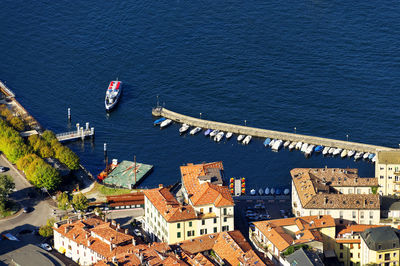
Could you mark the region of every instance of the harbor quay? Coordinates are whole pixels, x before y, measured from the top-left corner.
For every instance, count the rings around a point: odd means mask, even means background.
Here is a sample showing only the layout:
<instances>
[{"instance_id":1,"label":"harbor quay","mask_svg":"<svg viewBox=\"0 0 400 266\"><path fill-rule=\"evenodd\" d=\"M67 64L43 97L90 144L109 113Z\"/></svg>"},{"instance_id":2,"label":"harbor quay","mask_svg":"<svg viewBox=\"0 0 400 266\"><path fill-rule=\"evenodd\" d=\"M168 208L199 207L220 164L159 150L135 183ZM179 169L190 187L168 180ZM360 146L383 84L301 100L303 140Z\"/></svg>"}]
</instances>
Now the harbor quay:
<instances>
[{"instance_id":1,"label":"harbor quay","mask_svg":"<svg viewBox=\"0 0 400 266\"><path fill-rule=\"evenodd\" d=\"M200 127L204 129L211 129L245 135L249 135L255 137L264 138L279 139L297 142L301 142L316 145L321 145L327 147L335 147L348 150L354 150L362 152L376 153L379 151L386 151L393 150L393 148L368 144L324 138L300 134L277 131L258 128L232 124L207 120L192 117L175 112L162 107L157 107L152 109L152 115L158 117L164 117L173 121L195 127Z\"/></svg>"}]
</instances>

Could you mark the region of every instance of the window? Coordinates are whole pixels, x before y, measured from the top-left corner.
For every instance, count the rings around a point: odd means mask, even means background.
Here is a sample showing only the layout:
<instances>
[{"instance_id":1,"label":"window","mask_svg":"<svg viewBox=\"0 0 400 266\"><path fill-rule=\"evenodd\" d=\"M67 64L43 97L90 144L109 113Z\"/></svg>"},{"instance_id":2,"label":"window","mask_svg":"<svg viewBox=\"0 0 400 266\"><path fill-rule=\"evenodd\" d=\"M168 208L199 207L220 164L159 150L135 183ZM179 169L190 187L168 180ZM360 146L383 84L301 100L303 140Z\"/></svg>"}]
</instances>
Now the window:
<instances>
[{"instance_id":1,"label":"window","mask_svg":"<svg viewBox=\"0 0 400 266\"><path fill-rule=\"evenodd\" d=\"M227 217L224 217L223 220L225 222L227 222Z\"/></svg>"},{"instance_id":2,"label":"window","mask_svg":"<svg viewBox=\"0 0 400 266\"><path fill-rule=\"evenodd\" d=\"M203 214L203 208L200 208L200 214Z\"/></svg>"},{"instance_id":3,"label":"window","mask_svg":"<svg viewBox=\"0 0 400 266\"><path fill-rule=\"evenodd\" d=\"M202 220L202 225L205 225L205 220Z\"/></svg>"},{"instance_id":4,"label":"window","mask_svg":"<svg viewBox=\"0 0 400 266\"><path fill-rule=\"evenodd\" d=\"M341 251L340 253L339 256L340 254L339 258L343 258L343 253Z\"/></svg>"},{"instance_id":5,"label":"window","mask_svg":"<svg viewBox=\"0 0 400 266\"><path fill-rule=\"evenodd\" d=\"M340 249L343 249L343 244L340 244Z\"/></svg>"},{"instance_id":6,"label":"window","mask_svg":"<svg viewBox=\"0 0 400 266\"><path fill-rule=\"evenodd\" d=\"M386 253L385 256L385 260L390 260L390 253Z\"/></svg>"},{"instance_id":7,"label":"window","mask_svg":"<svg viewBox=\"0 0 400 266\"><path fill-rule=\"evenodd\" d=\"M225 207L223 210L223 214L226 215L227 215L227 209Z\"/></svg>"},{"instance_id":8,"label":"window","mask_svg":"<svg viewBox=\"0 0 400 266\"><path fill-rule=\"evenodd\" d=\"M200 235L207 234L207 229L201 229L200 231Z\"/></svg>"},{"instance_id":9,"label":"window","mask_svg":"<svg viewBox=\"0 0 400 266\"><path fill-rule=\"evenodd\" d=\"M353 253L350 253L350 257L353 258Z\"/></svg>"},{"instance_id":10,"label":"window","mask_svg":"<svg viewBox=\"0 0 400 266\"><path fill-rule=\"evenodd\" d=\"M214 233L217 233L217 227L214 227L213 230Z\"/></svg>"},{"instance_id":11,"label":"window","mask_svg":"<svg viewBox=\"0 0 400 266\"><path fill-rule=\"evenodd\" d=\"M340 211L339 213L340 219L343 219L343 211Z\"/></svg>"},{"instance_id":12,"label":"window","mask_svg":"<svg viewBox=\"0 0 400 266\"><path fill-rule=\"evenodd\" d=\"M215 223L217 223L217 218L214 218L213 221Z\"/></svg>"},{"instance_id":13,"label":"window","mask_svg":"<svg viewBox=\"0 0 400 266\"><path fill-rule=\"evenodd\" d=\"M192 221L189 222L189 227L192 227Z\"/></svg>"},{"instance_id":14,"label":"window","mask_svg":"<svg viewBox=\"0 0 400 266\"><path fill-rule=\"evenodd\" d=\"M364 212L362 210L360 213L360 218L363 219L364 219Z\"/></svg>"},{"instance_id":15,"label":"window","mask_svg":"<svg viewBox=\"0 0 400 266\"><path fill-rule=\"evenodd\" d=\"M373 212L371 210L369 213L370 219L373 219Z\"/></svg>"},{"instance_id":16,"label":"window","mask_svg":"<svg viewBox=\"0 0 400 266\"><path fill-rule=\"evenodd\" d=\"M382 175L381 174L380 179L384 179L384 176Z\"/></svg>"},{"instance_id":17,"label":"window","mask_svg":"<svg viewBox=\"0 0 400 266\"><path fill-rule=\"evenodd\" d=\"M179 230L180 226L180 223L177 223L177 227Z\"/></svg>"},{"instance_id":18,"label":"window","mask_svg":"<svg viewBox=\"0 0 400 266\"><path fill-rule=\"evenodd\" d=\"M388 176L388 179L392 179L392 176Z\"/></svg>"},{"instance_id":19,"label":"window","mask_svg":"<svg viewBox=\"0 0 400 266\"><path fill-rule=\"evenodd\" d=\"M396 257L396 253L393 253L393 257L395 258Z\"/></svg>"},{"instance_id":20,"label":"window","mask_svg":"<svg viewBox=\"0 0 400 266\"><path fill-rule=\"evenodd\" d=\"M177 238L181 238L181 232L177 232Z\"/></svg>"},{"instance_id":21,"label":"window","mask_svg":"<svg viewBox=\"0 0 400 266\"><path fill-rule=\"evenodd\" d=\"M361 194L361 189L357 189L357 194Z\"/></svg>"},{"instance_id":22,"label":"window","mask_svg":"<svg viewBox=\"0 0 400 266\"><path fill-rule=\"evenodd\" d=\"M355 219L356 217L356 211L352 211L352 218Z\"/></svg>"},{"instance_id":23,"label":"window","mask_svg":"<svg viewBox=\"0 0 400 266\"><path fill-rule=\"evenodd\" d=\"M209 207L209 211L211 214L212 210L212 207Z\"/></svg>"},{"instance_id":24,"label":"window","mask_svg":"<svg viewBox=\"0 0 400 266\"><path fill-rule=\"evenodd\" d=\"M194 230L190 231L188 231L187 234L188 237L193 236L194 236Z\"/></svg>"},{"instance_id":25,"label":"window","mask_svg":"<svg viewBox=\"0 0 400 266\"><path fill-rule=\"evenodd\" d=\"M229 231L229 226L222 226L222 231Z\"/></svg>"},{"instance_id":26,"label":"window","mask_svg":"<svg viewBox=\"0 0 400 266\"><path fill-rule=\"evenodd\" d=\"M391 166L390 168L389 166L388 170L392 170Z\"/></svg>"}]
</instances>

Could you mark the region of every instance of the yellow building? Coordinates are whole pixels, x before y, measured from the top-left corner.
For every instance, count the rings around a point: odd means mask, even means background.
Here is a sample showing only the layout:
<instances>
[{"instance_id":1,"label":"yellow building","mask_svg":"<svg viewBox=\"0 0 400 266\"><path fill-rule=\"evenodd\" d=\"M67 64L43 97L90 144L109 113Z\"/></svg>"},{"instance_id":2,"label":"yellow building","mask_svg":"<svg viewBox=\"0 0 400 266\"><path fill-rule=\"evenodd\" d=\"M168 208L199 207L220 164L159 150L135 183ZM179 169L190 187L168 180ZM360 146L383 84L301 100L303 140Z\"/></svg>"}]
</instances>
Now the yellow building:
<instances>
[{"instance_id":1,"label":"yellow building","mask_svg":"<svg viewBox=\"0 0 400 266\"><path fill-rule=\"evenodd\" d=\"M377 178L359 178L357 169L325 168L296 168L291 170L292 182L292 210L294 215L298 217L313 215L330 215L340 223L345 224L352 222L359 224L378 224L380 220L380 201L379 194L372 194L372 187L376 187L378 184Z\"/></svg>"},{"instance_id":2,"label":"yellow building","mask_svg":"<svg viewBox=\"0 0 400 266\"><path fill-rule=\"evenodd\" d=\"M162 241L171 244L203 235L208 234L234 230L234 202L227 186L223 186L223 178L222 173L223 167L221 162L202 164L196 165L190 164L181 167L182 181L182 188L174 195L171 193L170 189L162 186L158 188L144 191L145 199L145 218L144 229L156 240Z\"/></svg>"},{"instance_id":3,"label":"yellow building","mask_svg":"<svg viewBox=\"0 0 400 266\"><path fill-rule=\"evenodd\" d=\"M400 230L394 228L389 226L382 227L370 228L361 233L361 265L372 264L382 265L386 266L390 266L399 265L400 245Z\"/></svg>"},{"instance_id":4,"label":"yellow building","mask_svg":"<svg viewBox=\"0 0 400 266\"><path fill-rule=\"evenodd\" d=\"M369 228L379 227L376 225L364 225L350 224L352 225L338 226L336 230L337 232L335 241L336 243L335 248L335 252L338 259L342 264L342 265L346 266L361 265L361 246L360 233Z\"/></svg>"},{"instance_id":5,"label":"yellow building","mask_svg":"<svg viewBox=\"0 0 400 266\"><path fill-rule=\"evenodd\" d=\"M393 150L389 151L377 151L377 159L375 163L375 175L378 180L379 186L379 193L384 196L389 195L400 195L400 178L399 180L400 172L400 150Z\"/></svg>"}]
</instances>

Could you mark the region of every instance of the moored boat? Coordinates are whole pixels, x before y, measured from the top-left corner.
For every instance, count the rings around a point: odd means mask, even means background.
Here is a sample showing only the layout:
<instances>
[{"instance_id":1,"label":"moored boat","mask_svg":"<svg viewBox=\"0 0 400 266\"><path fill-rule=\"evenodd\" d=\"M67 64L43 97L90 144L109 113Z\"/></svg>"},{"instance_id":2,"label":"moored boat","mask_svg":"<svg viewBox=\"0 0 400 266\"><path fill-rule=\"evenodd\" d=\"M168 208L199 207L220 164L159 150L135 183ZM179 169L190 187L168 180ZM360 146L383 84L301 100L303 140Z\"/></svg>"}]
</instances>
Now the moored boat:
<instances>
[{"instance_id":1,"label":"moored boat","mask_svg":"<svg viewBox=\"0 0 400 266\"><path fill-rule=\"evenodd\" d=\"M297 150L301 149L301 148L303 144L302 142L298 142L295 147Z\"/></svg>"},{"instance_id":2,"label":"moored boat","mask_svg":"<svg viewBox=\"0 0 400 266\"><path fill-rule=\"evenodd\" d=\"M306 152L308 145L307 143L303 143L301 147L301 152Z\"/></svg>"},{"instance_id":3,"label":"moored boat","mask_svg":"<svg viewBox=\"0 0 400 266\"><path fill-rule=\"evenodd\" d=\"M201 131L202 128L198 127L195 128L190 131L191 136L192 135L194 135Z\"/></svg>"},{"instance_id":4,"label":"moored boat","mask_svg":"<svg viewBox=\"0 0 400 266\"><path fill-rule=\"evenodd\" d=\"M248 144L249 144L252 138L252 136L251 135L247 135L244 139L242 143L247 145Z\"/></svg>"},{"instance_id":5,"label":"moored boat","mask_svg":"<svg viewBox=\"0 0 400 266\"><path fill-rule=\"evenodd\" d=\"M241 134L237 137L237 141L241 142L245 137L245 135L241 135Z\"/></svg>"},{"instance_id":6,"label":"moored boat","mask_svg":"<svg viewBox=\"0 0 400 266\"><path fill-rule=\"evenodd\" d=\"M269 195L270 193L270 189L267 187L265 190L265 195Z\"/></svg>"},{"instance_id":7,"label":"moored boat","mask_svg":"<svg viewBox=\"0 0 400 266\"><path fill-rule=\"evenodd\" d=\"M276 140L271 148L271 149L275 151L279 151L280 147L281 149L282 143L284 141L280 140Z\"/></svg>"},{"instance_id":8,"label":"moored boat","mask_svg":"<svg viewBox=\"0 0 400 266\"><path fill-rule=\"evenodd\" d=\"M272 139L270 143L269 144L270 147L272 147L276 141L276 139Z\"/></svg>"},{"instance_id":9,"label":"moored boat","mask_svg":"<svg viewBox=\"0 0 400 266\"><path fill-rule=\"evenodd\" d=\"M369 160L373 160L371 159L376 155L373 153L371 153L368 157Z\"/></svg>"},{"instance_id":10,"label":"moored boat","mask_svg":"<svg viewBox=\"0 0 400 266\"><path fill-rule=\"evenodd\" d=\"M375 163L376 162L377 156L376 155L370 160Z\"/></svg>"},{"instance_id":11,"label":"moored boat","mask_svg":"<svg viewBox=\"0 0 400 266\"><path fill-rule=\"evenodd\" d=\"M287 187L286 189L284 189L283 193L285 194L283 195L287 195L291 192L290 191Z\"/></svg>"},{"instance_id":12,"label":"moored boat","mask_svg":"<svg viewBox=\"0 0 400 266\"><path fill-rule=\"evenodd\" d=\"M341 154L341 153L343 149L339 148L336 148L333 153L333 157L334 156Z\"/></svg>"},{"instance_id":13,"label":"moored boat","mask_svg":"<svg viewBox=\"0 0 400 266\"><path fill-rule=\"evenodd\" d=\"M281 194L281 190L278 188L277 188L275 193L276 195L280 195Z\"/></svg>"},{"instance_id":14,"label":"moored boat","mask_svg":"<svg viewBox=\"0 0 400 266\"><path fill-rule=\"evenodd\" d=\"M323 151L324 147L321 145L317 145L319 146L316 146L314 151L317 153Z\"/></svg>"},{"instance_id":15,"label":"moored boat","mask_svg":"<svg viewBox=\"0 0 400 266\"><path fill-rule=\"evenodd\" d=\"M189 128L190 126L186 124L183 124L179 130L179 133L182 134L186 132Z\"/></svg>"},{"instance_id":16,"label":"moored boat","mask_svg":"<svg viewBox=\"0 0 400 266\"><path fill-rule=\"evenodd\" d=\"M350 150L350 152L349 150L347 156L350 157L352 157L355 153L355 151L354 150Z\"/></svg>"},{"instance_id":17,"label":"moored boat","mask_svg":"<svg viewBox=\"0 0 400 266\"><path fill-rule=\"evenodd\" d=\"M161 117L163 118L160 118L154 121L153 124L155 126L160 124L167 119L165 117Z\"/></svg>"},{"instance_id":18,"label":"moored boat","mask_svg":"<svg viewBox=\"0 0 400 266\"><path fill-rule=\"evenodd\" d=\"M333 154L336 149L337 148L331 147L328 152L328 154L334 155Z\"/></svg>"},{"instance_id":19,"label":"moored boat","mask_svg":"<svg viewBox=\"0 0 400 266\"><path fill-rule=\"evenodd\" d=\"M290 145L290 141L286 141L285 143L284 141L283 147L286 148Z\"/></svg>"},{"instance_id":20,"label":"moored boat","mask_svg":"<svg viewBox=\"0 0 400 266\"><path fill-rule=\"evenodd\" d=\"M105 99L105 107L107 111L109 111L113 108L115 107L119 100L120 96L122 92L122 82L117 80L115 81L111 81L108 88L107 89Z\"/></svg>"},{"instance_id":21,"label":"moored boat","mask_svg":"<svg viewBox=\"0 0 400 266\"><path fill-rule=\"evenodd\" d=\"M256 190L255 189L251 189L250 192L251 195L255 195L256 194Z\"/></svg>"},{"instance_id":22,"label":"moored boat","mask_svg":"<svg viewBox=\"0 0 400 266\"><path fill-rule=\"evenodd\" d=\"M342 151L340 155L342 158L346 157L347 155L347 150L346 149Z\"/></svg>"},{"instance_id":23,"label":"moored boat","mask_svg":"<svg viewBox=\"0 0 400 266\"><path fill-rule=\"evenodd\" d=\"M331 148L326 146L323 150L322 153L323 155L327 155L329 151Z\"/></svg>"},{"instance_id":24,"label":"moored boat","mask_svg":"<svg viewBox=\"0 0 400 266\"><path fill-rule=\"evenodd\" d=\"M363 157L363 152L358 152L354 155L354 159L357 160Z\"/></svg>"},{"instance_id":25,"label":"moored boat","mask_svg":"<svg viewBox=\"0 0 400 266\"><path fill-rule=\"evenodd\" d=\"M289 146L288 149L291 150L296 146L296 142L292 142Z\"/></svg>"},{"instance_id":26,"label":"moored boat","mask_svg":"<svg viewBox=\"0 0 400 266\"><path fill-rule=\"evenodd\" d=\"M233 133L231 132L227 132L226 137L225 135L226 139L230 139L232 137Z\"/></svg>"},{"instance_id":27,"label":"moored boat","mask_svg":"<svg viewBox=\"0 0 400 266\"><path fill-rule=\"evenodd\" d=\"M168 119L167 119L160 124L160 128L162 128L166 127L171 124L172 120Z\"/></svg>"},{"instance_id":28,"label":"moored boat","mask_svg":"<svg viewBox=\"0 0 400 266\"><path fill-rule=\"evenodd\" d=\"M205 136L208 136L212 131L212 129L207 129L204 133Z\"/></svg>"},{"instance_id":29,"label":"moored boat","mask_svg":"<svg viewBox=\"0 0 400 266\"><path fill-rule=\"evenodd\" d=\"M363 159L367 159L369 157L370 153L368 152L363 155Z\"/></svg>"},{"instance_id":30,"label":"moored boat","mask_svg":"<svg viewBox=\"0 0 400 266\"><path fill-rule=\"evenodd\" d=\"M219 130L214 130L210 133L210 137L212 137L216 136L219 132Z\"/></svg>"},{"instance_id":31,"label":"moored boat","mask_svg":"<svg viewBox=\"0 0 400 266\"><path fill-rule=\"evenodd\" d=\"M221 141L222 137L223 139L224 133L225 132L220 132L214 137L214 141L218 142Z\"/></svg>"},{"instance_id":32,"label":"moored boat","mask_svg":"<svg viewBox=\"0 0 400 266\"><path fill-rule=\"evenodd\" d=\"M263 195L264 191L261 187L258 192L260 194L258 195Z\"/></svg>"},{"instance_id":33,"label":"moored boat","mask_svg":"<svg viewBox=\"0 0 400 266\"><path fill-rule=\"evenodd\" d=\"M314 150L315 145L312 144L308 146L305 152L306 155L309 156L311 155Z\"/></svg>"},{"instance_id":34,"label":"moored boat","mask_svg":"<svg viewBox=\"0 0 400 266\"><path fill-rule=\"evenodd\" d=\"M273 195L275 194L275 189L273 188L270 189L270 194Z\"/></svg>"},{"instance_id":35,"label":"moored boat","mask_svg":"<svg viewBox=\"0 0 400 266\"><path fill-rule=\"evenodd\" d=\"M271 141L271 139L270 138L266 138L263 144L264 144L265 147L267 147Z\"/></svg>"}]
</instances>

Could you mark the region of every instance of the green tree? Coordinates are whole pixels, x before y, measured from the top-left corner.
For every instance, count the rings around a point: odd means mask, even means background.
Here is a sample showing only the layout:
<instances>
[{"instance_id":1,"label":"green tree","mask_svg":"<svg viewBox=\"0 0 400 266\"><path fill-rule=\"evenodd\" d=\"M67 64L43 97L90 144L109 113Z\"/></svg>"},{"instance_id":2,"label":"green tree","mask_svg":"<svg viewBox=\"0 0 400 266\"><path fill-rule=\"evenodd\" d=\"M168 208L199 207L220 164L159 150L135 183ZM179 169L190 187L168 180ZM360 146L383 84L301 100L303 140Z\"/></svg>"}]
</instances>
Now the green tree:
<instances>
[{"instance_id":1,"label":"green tree","mask_svg":"<svg viewBox=\"0 0 400 266\"><path fill-rule=\"evenodd\" d=\"M102 211L99 207L96 207L94 210L95 215L100 217L103 218L104 217L104 213Z\"/></svg>"},{"instance_id":2,"label":"green tree","mask_svg":"<svg viewBox=\"0 0 400 266\"><path fill-rule=\"evenodd\" d=\"M76 170L79 169L80 160L78 156L68 148L64 146L62 146L62 148L56 150L56 158L60 160L59 161L63 163L69 168L72 170Z\"/></svg>"},{"instance_id":3,"label":"green tree","mask_svg":"<svg viewBox=\"0 0 400 266\"><path fill-rule=\"evenodd\" d=\"M59 209L63 210L67 210L69 207L70 206L69 197L67 193L63 192L64 193L60 193L57 198L58 206Z\"/></svg>"},{"instance_id":4,"label":"green tree","mask_svg":"<svg viewBox=\"0 0 400 266\"><path fill-rule=\"evenodd\" d=\"M43 147L40 150L40 156L43 158L47 158L52 157L54 156L54 152L53 151L49 145L47 145Z\"/></svg>"},{"instance_id":5,"label":"green tree","mask_svg":"<svg viewBox=\"0 0 400 266\"><path fill-rule=\"evenodd\" d=\"M77 210L83 211L86 210L89 205L87 198L81 193L80 193L73 195L72 203L73 207Z\"/></svg>"},{"instance_id":6,"label":"green tree","mask_svg":"<svg viewBox=\"0 0 400 266\"><path fill-rule=\"evenodd\" d=\"M9 139L5 140L5 145L2 150L7 157L9 161L13 162L11 163L16 163L18 159L19 159L27 154L29 150L27 146L22 142L17 141L13 141Z\"/></svg>"},{"instance_id":7,"label":"green tree","mask_svg":"<svg viewBox=\"0 0 400 266\"><path fill-rule=\"evenodd\" d=\"M37 159L41 159L36 155L37 154L32 153L25 155L26 156L20 158L16 163L18 169L23 171L25 172L26 170L33 161Z\"/></svg>"},{"instance_id":8,"label":"green tree","mask_svg":"<svg viewBox=\"0 0 400 266\"><path fill-rule=\"evenodd\" d=\"M22 119L18 117L12 117L9 121L10 125L15 129L18 131L23 131L25 129L25 125Z\"/></svg>"},{"instance_id":9,"label":"green tree","mask_svg":"<svg viewBox=\"0 0 400 266\"><path fill-rule=\"evenodd\" d=\"M4 211L6 208L8 200L8 197L9 195L15 187L15 185L12 178L10 176L6 175L1 175L0 178L0 211Z\"/></svg>"},{"instance_id":10,"label":"green tree","mask_svg":"<svg viewBox=\"0 0 400 266\"><path fill-rule=\"evenodd\" d=\"M39 184L35 185L40 188L45 188L50 191L57 189L61 182L61 178L59 173L56 169L49 165L49 164L45 163L42 167L38 168L36 172L34 173L36 181L37 179Z\"/></svg>"},{"instance_id":11,"label":"green tree","mask_svg":"<svg viewBox=\"0 0 400 266\"><path fill-rule=\"evenodd\" d=\"M42 137L48 144L52 144L50 143L54 140L57 140L56 136L53 132L49 130L45 130L42 135Z\"/></svg>"},{"instance_id":12,"label":"green tree","mask_svg":"<svg viewBox=\"0 0 400 266\"><path fill-rule=\"evenodd\" d=\"M41 226L39 230L39 234L44 237L49 237L53 235L53 227L55 222L54 218L49 218L51 219L48 219L45 225Z\"/></svg>"}]
</instances>

